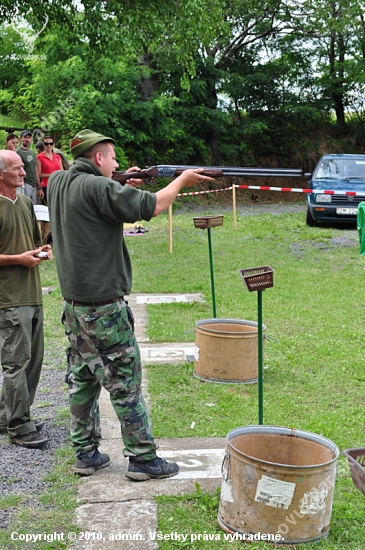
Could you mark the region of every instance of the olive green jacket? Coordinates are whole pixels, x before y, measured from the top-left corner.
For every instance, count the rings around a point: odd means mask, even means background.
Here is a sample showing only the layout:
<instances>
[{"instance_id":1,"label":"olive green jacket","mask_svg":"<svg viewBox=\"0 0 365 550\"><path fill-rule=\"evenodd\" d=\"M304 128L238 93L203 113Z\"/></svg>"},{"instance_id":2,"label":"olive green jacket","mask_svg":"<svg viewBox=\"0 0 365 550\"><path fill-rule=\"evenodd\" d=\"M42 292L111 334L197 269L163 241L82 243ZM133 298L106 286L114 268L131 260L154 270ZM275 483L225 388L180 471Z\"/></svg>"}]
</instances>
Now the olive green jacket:
<instances>
[{"instance_id":1,"label":"olive green jacket","mask_svg":"<svg viewBox=\"0 0 365 550\"><path fill-rule=\"evenodd\" d=\"M97 167L92 162L80 157L74 161L68 171L57 171L50 176L48 187L48 203L57 270L63 296L69 299L87 302L99 302L120 297L130 293L132 282L132 270L130 258L123 236L123 222L133 223L139 220L149 221L153 215L156 205L156 194L133 188L127 185L123 186L116 182L103 176Z\"/></svg>"}]
</instances>

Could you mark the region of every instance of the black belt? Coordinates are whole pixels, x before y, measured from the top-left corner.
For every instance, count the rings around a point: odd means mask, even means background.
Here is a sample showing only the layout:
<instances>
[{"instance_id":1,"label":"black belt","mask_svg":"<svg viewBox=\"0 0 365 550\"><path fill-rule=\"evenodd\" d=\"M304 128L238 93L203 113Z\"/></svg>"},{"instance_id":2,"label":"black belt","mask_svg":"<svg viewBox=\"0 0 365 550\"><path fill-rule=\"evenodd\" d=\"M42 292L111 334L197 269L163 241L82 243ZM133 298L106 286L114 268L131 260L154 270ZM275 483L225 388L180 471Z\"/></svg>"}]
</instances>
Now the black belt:
<instances>
[{"instance_id":1,"label":"black belt","mask_svg":"<svg viewBox=\"0 0 365 550\"><path fill-rule=\"evenodd\" d=\"M87 307L94 306L100 306L105 305L123 300L125 298L123 297L116 297L118 298L109 299L104 301L92 302L85 302L73 300L65 298L63 298L65 302L69 303L73 306L83 306Z\"/></svg>"}]
</instances>

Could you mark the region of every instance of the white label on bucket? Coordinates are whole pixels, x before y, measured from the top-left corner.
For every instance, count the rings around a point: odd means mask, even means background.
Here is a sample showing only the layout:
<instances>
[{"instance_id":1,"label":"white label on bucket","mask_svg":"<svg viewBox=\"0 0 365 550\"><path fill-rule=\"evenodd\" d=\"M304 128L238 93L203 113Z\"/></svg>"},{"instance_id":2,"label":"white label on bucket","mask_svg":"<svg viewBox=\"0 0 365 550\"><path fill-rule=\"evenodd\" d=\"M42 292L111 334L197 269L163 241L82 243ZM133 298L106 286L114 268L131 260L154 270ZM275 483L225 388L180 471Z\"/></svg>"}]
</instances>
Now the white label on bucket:
<instances>
[{"instance_id":1,"label":"white label on bucket","mask_svg":"<svg viewBox=\"0 0 365 550\"><path fill-rule=\"evenodd\" d=\"M328 494L328 489L323 489L325 490L319 491L314 490L310 492L305 493L301 501L301 505L300 514L304 515L309 514L313 515L320 511L325 509L326 505L325 500Z\"/></svg>"},{"instance_id":2,"label":"white label on bucket","mask_svg":"<svg viewBox=\"0 0 365 550\"><path fill-rule=\"evenodd\" d=\"M199 346L198 348L195 344L194 349L194 357L195 361L199 362Z\"/></svg>"},{"instance_id":3,"label":"white label on bucket","mask_svg":"<svg viewBox=\"0 0 365 550\"><path fill-rule=\"evenodd\" d=\"M288 509L291 503L296 485L295 483L287 482L279 480L263 475L261 479L259 480L255 497L255 501L260 502L273 507L279 508Z\"/></svg>"}]
</instances>

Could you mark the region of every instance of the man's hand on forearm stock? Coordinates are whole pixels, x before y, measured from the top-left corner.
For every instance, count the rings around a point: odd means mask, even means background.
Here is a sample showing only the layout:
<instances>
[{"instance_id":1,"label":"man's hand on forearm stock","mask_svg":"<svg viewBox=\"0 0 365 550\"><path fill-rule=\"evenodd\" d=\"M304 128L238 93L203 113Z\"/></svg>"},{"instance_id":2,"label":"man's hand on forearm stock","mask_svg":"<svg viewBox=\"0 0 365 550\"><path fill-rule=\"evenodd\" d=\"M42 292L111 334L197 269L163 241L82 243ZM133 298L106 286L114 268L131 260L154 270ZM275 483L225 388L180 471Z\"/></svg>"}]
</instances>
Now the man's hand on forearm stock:
<instances>
[{"instance_id":1,"label":"man's hand on forearm stock","mask_svg":"<svg viewBox=\"0 0 365 550\"><path fill-rule=\"evenodd\" d=\"M135 188L139 186L143 183L143 180L141 179L135 179L131 178L131 179L126 180L126 185L128 185ZM135 166L136 167L132 167L126 170L126 173L131 172L140 172L141 170L140 168Z\"/></svg>"},{"instance_id":2,"label":"man's hand on forearm stock","mask_svg":"<svg viewBox=\"0 0 365 550\"><path fill-rule=\"evenodd\" d=\"M214 178L202 175L203 168L197 169L190 169L183 171L181 175L179 176L163 189L156 192L157 201L154 216L156 216L170 206L175 199L177 195L183 187L193 187L202 182L207 181L214 181Z\"/></svg>"},{"instance_id":3,"label":"man's hand on forearm stock","mask_svg":"<svg viewBox=\"0 0 365 550\"><path fill-rule=\"evenodd\" d=\"M202 182L207 181L214 181L214 178L203 175L202 173L204 170L202 167L197 169L188 169L183 171L180 176L177 177L174 181L179 183L180 189L184 187L193 187Z\"/></svg>"}]
</instances>

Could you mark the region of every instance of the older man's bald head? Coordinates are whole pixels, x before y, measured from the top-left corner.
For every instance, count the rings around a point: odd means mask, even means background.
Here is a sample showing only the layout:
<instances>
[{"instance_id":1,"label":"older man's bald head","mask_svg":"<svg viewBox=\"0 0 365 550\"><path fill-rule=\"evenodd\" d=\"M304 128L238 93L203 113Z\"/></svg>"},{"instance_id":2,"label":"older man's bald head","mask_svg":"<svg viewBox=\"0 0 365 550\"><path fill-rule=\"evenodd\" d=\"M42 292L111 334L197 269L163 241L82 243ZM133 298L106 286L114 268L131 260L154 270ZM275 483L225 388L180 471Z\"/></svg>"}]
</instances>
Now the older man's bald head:
<instances>
[{"instance_id":1,"label":"older man's bald head","mask_svg":"<svg viewBox=\"0 0 365 550\"><path fill-rule=\"evenodd\" d=\"M9 164L16 163L21 163L22 165L22 160L20 156L15 152L11 150L0 150L0 171L4 172L7 171L7 167Z\"/></svg>"},{"instance_id":2,"label":"older man's bald head","mask_svg":"<svg viewBox=\"0 0 365 550\"><path fill-rule=\"evenodd\" d=\"M13 151L9 150L0 150L0 193L10 198L15 198L16 194L16 189L24 185L24 178L26 175L21 157Z\"/></svg>"}]
</instances>

